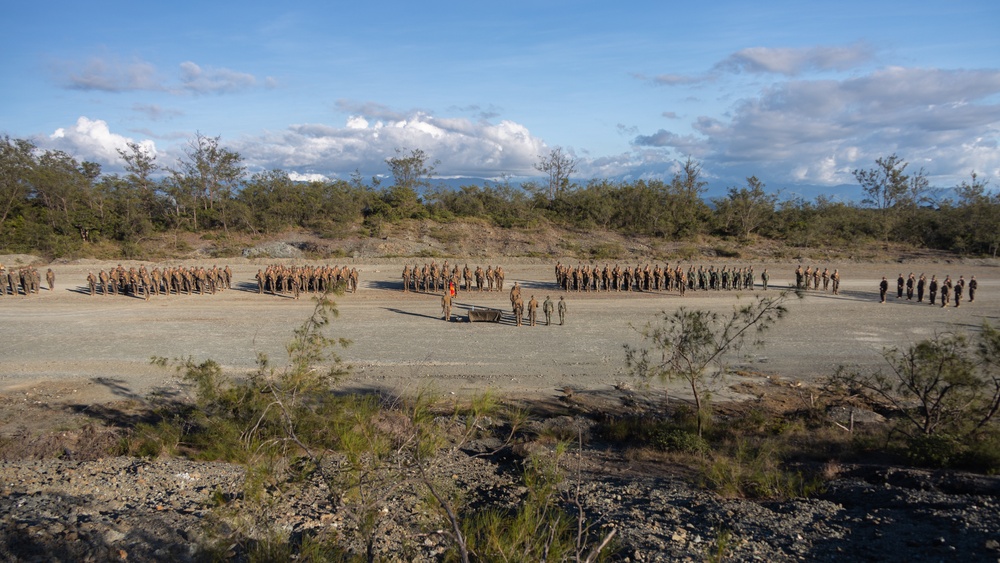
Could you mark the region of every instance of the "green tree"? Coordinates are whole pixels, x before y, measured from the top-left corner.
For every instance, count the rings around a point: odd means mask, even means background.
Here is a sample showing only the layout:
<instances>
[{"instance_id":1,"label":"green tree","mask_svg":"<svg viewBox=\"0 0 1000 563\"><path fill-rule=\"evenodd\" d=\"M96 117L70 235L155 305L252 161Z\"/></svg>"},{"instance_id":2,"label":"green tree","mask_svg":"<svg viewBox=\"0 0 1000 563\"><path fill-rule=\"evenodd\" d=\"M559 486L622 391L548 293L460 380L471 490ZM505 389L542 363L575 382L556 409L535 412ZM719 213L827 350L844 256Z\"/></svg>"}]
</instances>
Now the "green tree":
<instances>
[{"instance_id":1,"label":"green tree","mask_svg":"<svg viewBox=\"0 0 1000 563\"><path fill-rule=\"evenodd\" d=\"M208 215L209 223L205 226L212 228L215 220L228 233L227 205L242 183L245 170L240 154L220 145L220 137L207 137L198 133L194 139L190 141L184 158L179 161L177 170L171 170L172 180L172 195L175 200L175 211L179 217L183 211L190 213L194 230L198 230L199 224L198 214L200 210L203 215Z\"/></svg>"},{"instance_id":2,"label":"green tree","mask_svg":"<svg viewBox=\"0 0 1000 563\"><path fill-rule=\"evenodd\" d=\"M765 185L755 176L747 177L747 186L740 188L732 187L728 189L728 198L716 201L718 212L729 231L735 233L743 239L747 239L773 216L777 199L776 195L766 193L764 189Z\"/></svg>"},{"instance_id":3,"label":"green tree","mask_svg":"<svg viewBox=\"0 0 1000 563\"><path fill-rule=\"evenodd\" d=\"M705 232L710 212L702 197L707 189L707 182L701 179L701 166L689 156L683 164L681 171L674 176L669 185L665 205L672 228L672 236L680 238L688 238Z\"/></svg>"},{"instance_id":4,"label":"green tree","mask_svg":"<svg viewBox=\"0 0 1000 563\"><path fill-rule=\"evenodd\" d=\"M666 385L675 380L679 380L686 384L692 393L697 414L697 434L701 437L710 395L707 382L710 377L720 377L724 372L726 355L731 351L740 352L745 345L763 346L762 335L787 313L787 291L775 296L758 296L750 304L735 308L729 316L710 311L681 307L672 313L661 312L657 323L649 322L639 332L649 347L640 348L625 344L626 362L631 374L644 380L660 379Z\"/></svg>"},{"instance_id":5,"label":"green tree","mask_svg":"<svg viewBox=\"0 0 1000 563\"><path fill-rule=\"evenodd\" d=\"M551 150L548 155L539 155L539 160L534 164L534 168L547 175L547 194L549 200L553 200L561 192L569 189L569 178L576 171L577 160L562 151L561 146Z\"/></svg>"},{"instance_id":6,"label":"green tree","mask_svg":"<svg viewBox=\"0 0 1000 563\"><path fill-rule=\"evenodd\" d=\"M35 147L30 141L19 139L12 139L8 136L4 136L0 143L0 232L2 232L5 223L11 216L13 211L24 203L31 189L30 180L31 172L35 166L35 160L33 154Z\"/></svg>"},{"instance_id":7,"label":"green tree","mask_svg":"<svg viewBox=\"0 0 1000 563\"><path fill-rule=\"evenodd\" d=\"M386 162L394 179L394 184L387 189L383 195L383 201L390 207L390 219L413 218L420 218L425 217L427 212L422 203L419 194L421 190L429 187L437 161L429 164L427 155L420 149L412 149L408 155L404 155L402 150L396 149L396 156L387 158Z\"/></svg>"},{"instance_id":8,"label":"green tree","mask_svg":"<svg viewBox=\"0 0 1000 563\"><path fill-rule=\"evenodd\" d=\"M981 179L973 170L970 180L963 180L955 189L958 199L958 208L954 213L956 217L951 226L956 231L953 235L955 250L992 254L995 259L1000 247L1000 193L990 194L987 190L990 181Z\"/></svg>"},{"instance_id":9,"label":"green tree","mask_svg":"<svg viewBox=\"0 0 1000 563\"><path fill-rule=\"evenodd\" d=\"M865 194L862 203L877 210L876 229L887 244L894 229L898 226L904 210L910 210L912 215L916 209L924 200L924 195L928 187L926 175L922 169L912 176L905 173L908 163L895 154L885 157L877 158L875 167L867 170L856 169L852 172Z\"/></svg>"},{"instance_id":10,"label":"green tree","mask_svg":"<svg viewBox=\"0 0 1000 563\"><path fill-rule=\"evenodd\" d=\"M891 348L882 352L889 370L864 373L840 368L831 380L834 384L888 403L902 415L904 423L898 430L909 436L947 435L966 439L983 430L1000 409L1000 331L985 321L973 344L967 336L953 333L941 334L903 349Z\"/></svg>"}]
</instances>

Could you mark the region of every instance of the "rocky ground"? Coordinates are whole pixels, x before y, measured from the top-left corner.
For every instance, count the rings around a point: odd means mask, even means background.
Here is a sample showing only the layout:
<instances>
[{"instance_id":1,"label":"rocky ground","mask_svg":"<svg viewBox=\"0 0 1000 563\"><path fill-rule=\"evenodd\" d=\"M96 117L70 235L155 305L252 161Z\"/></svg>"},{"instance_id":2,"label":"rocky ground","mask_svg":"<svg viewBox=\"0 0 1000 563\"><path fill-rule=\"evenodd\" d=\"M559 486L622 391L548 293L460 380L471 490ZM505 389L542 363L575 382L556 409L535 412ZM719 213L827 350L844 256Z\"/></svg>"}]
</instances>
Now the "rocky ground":
<instances>
[{"instance_id":1,"label":"rocky ground","mask_svg":"<svg viewBox=\"0 0 1000 563\"><path fill-rule=\"evenodd\" d=\"M510 445L486 436L444 451L430 467L429 478L443 489L460 492L470 511L516 508L526 491L520 478L524 455L554 456L554 436L582 435L584 446L561 456L563 502L572 515L577 499L597 540L615 530L610 552L614 561L705 561L721 551L729 561L1000 561L1000 477L896 467L878 463L830 463L820 467L800 466L805 473L825 478L824 486L808 498L764 501L724 498L699 486L695 474L675 457L642 454L603 440L594 434L595 420L614 403L581 397L564 410L537 411ZM234 464L102 456L122 434L111 422L141 420L143 405L133 399L94 407L86 414L59 400L52 391L33 395L46 401L28 402L7 395L2 405L27 423L43 417L57 430L47 434L15 436L2 441L0 473L0 559L10 561L194 561L239 555L245 547L226 540L235 529L252 530L255 514L293 538L305 535L335 536L355 554L365 551L354 533L356 520L349 504L318 478L295 482L254 502L245 498L244 467ZM379 522L373 549L379 561L438 561L453 547L442 515L428 501L427 490L413 468L391 468L370 478ZM772 393L757 386L743 391L763 397L757 403L778 410L794 401L791 386L771 385ZM859 410L857 424L879 424L880 416ZM443 418L439 422L461 433L462 422ZM721 417L743 407L717 405ZM105 422L80 425L79 417ZM621 393L636 401L634 390Z\"/></svg>"},{"instance_id":2,"label":"rocky ground","mask_svg":"<svg viewBox=\"0 0 1000 563\"><path fill-rule=\"evenodd\" d=\"M568 458L567 499L579 483L578 497L597 536L616 529L612 561L703 561L722 546L726 561L995 561L1000 559L1000 479L979 476L877 467L842 467L823 492L811 498L764 502L720 498L664 468L629 460L612 449L601 449ZM220 518L241 512L243 470L236 465L117 457L88 461L56 459L1 462L2 490L0 504L0 557L8 561L192 561L228 551L225 545L213 552L200 551L220 530ZM440 519L432 518L420 492L405 486L384 500L374 549L380 561L437 561L450 546ZM516 483L516 466L507 455L490 458L471 457L474 447L445 456L434 478L451 482L471 499L487 499L493 507L511 507L523 491ZM347 533L351 524L318 483L278 497L269 514L290 534Z\"/></svg>"}]
</instances>

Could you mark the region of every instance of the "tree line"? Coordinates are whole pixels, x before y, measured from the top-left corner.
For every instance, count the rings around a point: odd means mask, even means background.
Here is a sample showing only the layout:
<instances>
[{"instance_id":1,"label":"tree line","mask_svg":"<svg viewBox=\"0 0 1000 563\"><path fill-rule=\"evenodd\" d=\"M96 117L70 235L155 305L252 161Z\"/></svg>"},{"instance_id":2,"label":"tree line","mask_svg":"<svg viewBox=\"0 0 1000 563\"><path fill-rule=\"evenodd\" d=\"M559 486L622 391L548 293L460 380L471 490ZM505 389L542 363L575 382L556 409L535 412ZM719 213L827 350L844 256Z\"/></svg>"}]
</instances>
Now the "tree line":
<instances>
[{"instance_id":1,"label":"tree line","mask_svg":"<svg viewBox=\"0 0 1000 563\"><path fill-rule=\"evenodd\" d=\"M866 197L861 202L841 202L826 196L782 200L755 175L728 189L725 196L706 200L707 185L700 164L688 158L671 180L622 180L594 179L581 184L569 181L576 163L558 149L540 157L535 167L549 176L543 184L500 181L451 189L434 185L435 165L421 149L401 150L386 160L389 176L366 180L357 171L347 180L297 182L281 169L248 174L242 155L222 145L219 138L199 134L188 142L182 158L167 166L138 143L119 150L124 173L103 173L99 164L76 159L62 151L40 149L27 139L0 138L0 251L41 253L52 257L94 254L95 244L129 258L139 257L144 241L171 234L271 236L292 229L306 229L333 239L361 230L379 237L388 225L409 219L428 219L445 222L461 219L485 220L503 228L526 228L548 223L570 229L596 229L675 240L688 240L706 236L743 241L760 237L799 247L850 246L865 242L905 244L966 254L995 256L1000 245L1000 195L974 172L946 197L934 197L923 168L915 171L897 154L877 159L871 168L854 170L854 176Z\"/></svg>"}]
</instances>

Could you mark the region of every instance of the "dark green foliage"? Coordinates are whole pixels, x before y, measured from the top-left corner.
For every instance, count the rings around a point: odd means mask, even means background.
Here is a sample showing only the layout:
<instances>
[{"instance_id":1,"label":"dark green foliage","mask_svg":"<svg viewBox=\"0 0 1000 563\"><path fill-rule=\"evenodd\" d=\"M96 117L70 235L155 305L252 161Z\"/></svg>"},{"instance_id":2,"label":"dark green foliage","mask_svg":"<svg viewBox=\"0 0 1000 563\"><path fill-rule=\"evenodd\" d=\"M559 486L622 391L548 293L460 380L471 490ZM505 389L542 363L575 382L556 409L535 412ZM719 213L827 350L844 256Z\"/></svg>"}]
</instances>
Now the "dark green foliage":
<instances>
[{"instance_id":1,"label":"dark green foliage","mask_svg":"<svg viewBox=\"0 0 1000 563\"><path fill-rule=\"evenodd\" d=\"M460 219L484 220L502 228L530 228L546 222L568 229L594 229L673 240L692 240L702 236L764 237L795 246L822 248L839 245L851 248L874 241L901 243L962 253L996 255L1000 245L1000 195L974 173L954 189L954 197L931 200L924 171L906 174L907 163L895 155L877 160L874 169L853 171L867 198L859 204L836 202L822 196L811 202L799 199L780 201L753 175L744 187L734 187L711 208L704 199L706 187L700 165L688 158L670 181L592 179L584 185L570 183L565 171L575 163L569 159L545 187L529 182L516 186L507 181L451 190L433 186L434 163L422 150L401 151L385 161L394 183L383 187L377 176L366 183L357 172L350 180L294 182L285 171L274 170L247 175L242 155L223 146L219 138L197 134L178 163L160 163L143 147L133 142L120 152L125 174L102 174L99 164L78 161L61 151L40 151L28 140L0 138L0 252L40 253L52 257L100 256L142 258L149 253L149 241L185 231L201 234L273 236L292 229L306 229L326 238L341 238L362 230L372 236L384 236L387 226L406 220L427 218L444 223ZM609 255L606 248L591 252L596 260Z\"/></svg>"}]
</instances>

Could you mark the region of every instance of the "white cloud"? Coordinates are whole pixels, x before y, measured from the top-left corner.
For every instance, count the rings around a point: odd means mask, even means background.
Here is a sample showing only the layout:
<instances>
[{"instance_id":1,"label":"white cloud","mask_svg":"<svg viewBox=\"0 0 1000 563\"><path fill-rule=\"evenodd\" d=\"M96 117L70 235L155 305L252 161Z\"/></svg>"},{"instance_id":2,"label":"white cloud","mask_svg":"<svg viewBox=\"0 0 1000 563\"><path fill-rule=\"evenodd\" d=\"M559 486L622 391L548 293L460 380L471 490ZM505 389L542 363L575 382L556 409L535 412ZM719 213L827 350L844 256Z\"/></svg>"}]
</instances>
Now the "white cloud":
<instances>
[{"instance_id":1,"label":"white cloud","mask_svg":"<svg viewBox=\"0 0 1000 563\"><path fill-rule=\"evenodd\" d=\"M181 81L183 89L199 93L222 93L242 90L256 86L257 80L253 75L224 68L202 67L192 61L187 61L180 64L181 74Z\"/></svg>"},{"instance_id":2,"label":"white cloud","mask_svg":"<svg viewBox=\"0 0 1000 563\"><path fill-rule=\"evenodd\" d=\"M296 182L319 182L326 181L330 178L322 174L316 173L308 173L290 172L288 175L289 179Z\"/></svg>"},{"instance_id":3,"label":"white cloud","mask_svg":"<svg viewBox=\"0 0 1000 563\"><path fill-rule=\"evenodd\" d=\"M878 157L896 153L909 162L919 162L939 185L950 185L973 169L994 177L1000 164L997 133L1000 128L1000 105L995 101L1000 92L1000 70L949 70L889 67L866 75L842 80L796 80L779 83L735 104L724 120L707 116L698 117L690 126L699 136L682 135L666 130L634 138L635 146L667 148L705 160L706 167L736 177L752 174L773 180L825 184L854 183L852 169L868 167Z\"/></svg>"},{"instance_id":4,"label":"white cloud","mask_svg":"<svg viewBox=\"0 0 1000 563\"><path fill-rule=\"evenodd\" d=\"M522 125L511 121L502 121L496 124L460 118L439 118L420 112L415 112L395 120L379 121L373 124L362 116L352 115L343 127L320 124L305 124L292 126L286 131L240 142L238 148L251 164L265 169L278 168L289 170L311 169L332 175L345 175L356 169L367 175L386 172L385 159L395 155L396 150L422 149L432 162L437 160L436 173L439 177L460 176L494 177L504 174L520 175L535 174L533 166L539 155L546 152L545 144ZM383 116L394 113L381 108L378 113Z\"/></svg>"},{"instance_id":5,"label":"white cloud","mask_svg":"<svg viewBox=\"0 0 1000 563\"><path fill-rule=\"evenodd\" d=\"M72 89L117 92L140 90L163 90L161 80L155 68L151 63L137 59L127 61L114 57L92 57L84 63L68 62L56 64L57 71L65 75L67 86Z\"/></svg>"},{"instance_id":6,"label":"white cloud","mask_svg":"<svg viewBox=\"0 0 1000 563\"><path fill-rule=\"evenodd\" d=\"M849 46L821 46L806 48L778 48L756 47L740 50L716 65L716 70L729 72L772 73L794 76L810 70L821 71L845 71L867 62L873 58L873 50L866 44L859 43Z\"/></svg>"},{"instance_id":7,"label":"white cloud","mask_svg":"<svg viewBox=\"0 0 1000 563\"><path fill-rule=\"evenodd\" d=\"M85 62L69 61L57 63L52 67L68 88L82 90L97 90L109 92L146 91L165 91L175 93L190 92L203 94L210 93L229 93L256 87L259 81L254 75L226 68L204 67L190 61L183 62L178 66L179 72L174 80L163 76L152 63L137 58L125 60L115 56L93 56ZM279 84L274 77L266 77L263 81L265 88L275 88Z\"/></svg>"},{"instance_id":8,"label":"white cloud","mask_svg":"<svg viewBox=\"0 0 1000 563\"><path fill-rule=\"evenodd\" d=\"M101 120L92 120L85 116L80 116L75 125L68 128L58 128L43 144L42 148L56 148L83 160L95 161L104 164L116 165L122 163L117 149L127 149L128 143L135 142L130 138L111 132L106 122ZM150 139L137 142L149 154L156 157L157 151L155 145Z\"/></svg>"}]
</instances>

